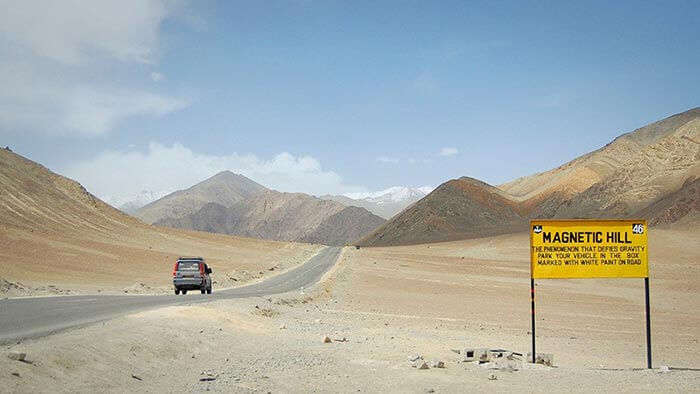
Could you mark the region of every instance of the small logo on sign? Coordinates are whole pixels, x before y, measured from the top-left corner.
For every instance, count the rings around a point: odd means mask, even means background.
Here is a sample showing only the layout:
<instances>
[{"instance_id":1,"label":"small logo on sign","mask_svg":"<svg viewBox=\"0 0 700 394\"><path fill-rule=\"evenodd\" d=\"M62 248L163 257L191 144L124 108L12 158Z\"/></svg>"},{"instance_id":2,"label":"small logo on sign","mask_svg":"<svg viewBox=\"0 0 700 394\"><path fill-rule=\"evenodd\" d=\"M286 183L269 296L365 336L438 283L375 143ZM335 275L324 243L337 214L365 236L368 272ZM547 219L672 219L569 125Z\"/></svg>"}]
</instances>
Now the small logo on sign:
<instances>
[{"instance_id":1,"label":"small logo on sign","mask_svg":"<svg viewBox=\"0 0 700 394\"><path fill-rule=\"evenodd\" d=\"M533 226L533 232L537 234L541 233L542 231L542 226L540 225L537 225Z\"/></svg>"},{"instance_id":2,"label":"small logo on sign","mask_svg":"<svg viewBox=\"0 0 700 394\"><path fill-rule=\"evenodd\" d=\"M632 230L633 234L643 234L644 232L644 224L633 224L632 226Z\"/></svg>"}]
</instances>

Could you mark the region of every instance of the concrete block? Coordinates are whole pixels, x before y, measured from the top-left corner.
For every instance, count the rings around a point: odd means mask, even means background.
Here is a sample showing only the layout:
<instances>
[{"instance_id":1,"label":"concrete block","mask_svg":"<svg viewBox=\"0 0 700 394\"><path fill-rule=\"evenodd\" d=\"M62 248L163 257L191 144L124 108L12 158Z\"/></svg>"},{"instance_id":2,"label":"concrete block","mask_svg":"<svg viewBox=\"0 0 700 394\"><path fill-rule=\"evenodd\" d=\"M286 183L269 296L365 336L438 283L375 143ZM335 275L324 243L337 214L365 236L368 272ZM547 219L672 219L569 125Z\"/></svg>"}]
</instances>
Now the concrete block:
<instances>
[{"instance_id":1,"label":"concrete block","mask_svg":"<svg viewBox=\"0 0 700 394\"><path fill-rule=\"evenodd\" d=\"M482 348L465 348L462 353L463 357L463 362L470 362L477 361L481 363L489 361L489 353L488 349Z\"/></svg>"}]
</instances>

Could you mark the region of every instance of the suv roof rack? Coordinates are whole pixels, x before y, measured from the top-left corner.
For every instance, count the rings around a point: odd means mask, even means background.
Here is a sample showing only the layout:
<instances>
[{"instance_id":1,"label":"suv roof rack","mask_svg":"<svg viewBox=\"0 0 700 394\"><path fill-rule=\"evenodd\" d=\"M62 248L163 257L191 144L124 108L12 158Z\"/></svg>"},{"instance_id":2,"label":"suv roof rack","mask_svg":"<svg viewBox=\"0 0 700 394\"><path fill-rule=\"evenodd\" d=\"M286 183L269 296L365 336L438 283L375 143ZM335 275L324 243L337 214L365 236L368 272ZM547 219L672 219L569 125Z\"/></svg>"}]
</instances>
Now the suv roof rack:
<instances>
[{"instance_id":1,"label":"suv roof rack","mask_svg":"<svg viewBox=\"0 0 700 394\"><path fill-rule=\"evenodd\" d=\"M183 256L177 258L178 261L183 260L199 260L204 261L204 258L200 257L181 257Z\"/></svg>"}]
</instances>

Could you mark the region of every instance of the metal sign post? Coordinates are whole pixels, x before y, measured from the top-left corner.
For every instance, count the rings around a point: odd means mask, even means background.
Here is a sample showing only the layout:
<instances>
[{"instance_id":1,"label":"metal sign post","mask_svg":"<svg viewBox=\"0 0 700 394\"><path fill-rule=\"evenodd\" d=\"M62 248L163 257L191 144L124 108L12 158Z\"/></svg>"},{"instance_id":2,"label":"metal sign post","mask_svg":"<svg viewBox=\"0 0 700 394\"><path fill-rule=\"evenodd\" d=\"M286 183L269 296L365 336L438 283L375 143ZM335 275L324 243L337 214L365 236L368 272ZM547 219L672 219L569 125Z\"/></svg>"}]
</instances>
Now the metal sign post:
<instances>
[{"instance_id":1,"label":"metal sign post","mask_svg":"<svg viewBox=\"0 0 700 394\"><path fill-rule=\"evenodd\" d=\"M532 349L532 363L534 364L536 360L536 355L535 324L535 293L534 278L531 277L531 317Z\"/></svg>"},{"instance_id":2,"label":"metal sign post","mask_svg":"<svg viewBox=\"0 0 700 394\"><path fill-rule=\"evenodd\" d=\"M532 220L530 233L531 275L530 291L531 295L532 363L536 363L535 279L636 278L644 278L645 288L646 337L647 353L647 368L652 369L650 306L649 286L647 225L645 220L582 220Z\"/></svg>"},{"instance_id":3,"label":"metal sign post","mask_svg":"<svg viewBox=\"0 0 700 394\"><path fill-rule=\"evenodd\" d=\"M645 287L645 296L646 332L647 354L647 368L652 370L652 360L651 337L650 307L649 281L649 277L644 277Z\"/></svg>"}]
</instances>

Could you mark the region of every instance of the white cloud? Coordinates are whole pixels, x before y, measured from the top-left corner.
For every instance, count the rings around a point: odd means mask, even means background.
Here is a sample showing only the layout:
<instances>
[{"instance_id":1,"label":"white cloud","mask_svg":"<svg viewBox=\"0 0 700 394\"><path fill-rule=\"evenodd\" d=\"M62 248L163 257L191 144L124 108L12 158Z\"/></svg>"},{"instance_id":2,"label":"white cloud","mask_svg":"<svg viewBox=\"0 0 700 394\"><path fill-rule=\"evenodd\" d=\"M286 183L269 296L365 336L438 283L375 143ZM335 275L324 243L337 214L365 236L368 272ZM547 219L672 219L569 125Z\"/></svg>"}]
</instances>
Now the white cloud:
<instances>
[{"instance_id":1,"label":"white cloud","mask_svg":"<svg viewBox=\"0 0 700 394\"><path fill-rule=\"evenodd\" d=\"M459 153L459 151L457 148L451 147L444 147L440 150L439 155L442 156L451 156L455 155Z\"/></svg>"},{"instance_id":2,"label":"white cloud","mask_svg":"<svg viewBox=\"0 0 700 394\"><path fill-rule=\"evenodd\" d=\"M144 115L161 116L185 107L189 104L184 100L166 97L142 91L99 91L88 88L75 90L67 102L66 112L62 124L66 130L74 130L86 134L101 134L113 129L119 120L136 115Z\"/></svg>"},{"instance_id":3,"label":"white cloud","mask_svg":"<svg viewBox=\"0 0 700 394\"><path fill-rule=\"evenodd\" d=\"M152 63L155 59L160 24L173 9L172 2L157 0L93 0L86 2L81 0L45 1L18 1L9 0L0 2L0 31L10 41L27 48L39 57L46 57L68 65L86 62L94 55L111 57L126 62Z\"/></svg>"},{"instance_id":4,"label":"white cloud","mask_svg":"<svg viewBox=\"0 0 700 394\"><path fill-rule=\"evenodd\" d=\"M381 156L376 159L378 162L387 163L398 163L400 159L396 158L384 156Z\"/></svg>"},{"instance_id":5,"label":"white cloud","mask_svg":"<svg viewBox=\"0 0 700 394\"><path fill-rule=\"evenodd\" d=\"M0 127L42 134L72 134L92 136L109 132L122 120L133 116L146 115L160 116L187 107L187 101L143 89L134 75L142 75L143 65L157 63L159 52L160 26L165 19L176 14L183 4L179 1L149 0L108 1L104 0L84 2L76 0L56 1L0 1L0 78Z\"/></svg>"},{"instance_id":6,"label":"white cloud","mask_svg":"<svg viewBox=\"0 0 700 394\"><path fill-rule=\"evenodd\" d=\"M150 75L152 81L157 82L164 80L165 76L162 74L158 72L152 72Z\"/></svg>"},{"instance_id":7,"label":"white cloud","mask_svg":"<svg viewBox=\"0 0 700 394\"><path fill-rule=\"evenodd\" d=\"M106 151L89 160L75 163L61 170L62 173L80 182L94 194L108 202L117 202L146 190L156 192L169 192L189 187L221 171L228 170L241 174L267 187L282 191L307 193L317 195L329 193L339 194L366 190L361 187L346 185L338 174L332 171L324 170L318 160L309 156L297 156L284 152L269 159L262 159L252 154L233 154L221 156L196 153L180 144L175 144L169 147L156 143L151 143L147 152L131 151Z\"/></svg>"}]
</instances>

